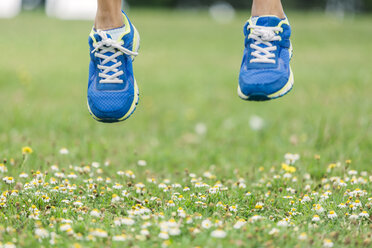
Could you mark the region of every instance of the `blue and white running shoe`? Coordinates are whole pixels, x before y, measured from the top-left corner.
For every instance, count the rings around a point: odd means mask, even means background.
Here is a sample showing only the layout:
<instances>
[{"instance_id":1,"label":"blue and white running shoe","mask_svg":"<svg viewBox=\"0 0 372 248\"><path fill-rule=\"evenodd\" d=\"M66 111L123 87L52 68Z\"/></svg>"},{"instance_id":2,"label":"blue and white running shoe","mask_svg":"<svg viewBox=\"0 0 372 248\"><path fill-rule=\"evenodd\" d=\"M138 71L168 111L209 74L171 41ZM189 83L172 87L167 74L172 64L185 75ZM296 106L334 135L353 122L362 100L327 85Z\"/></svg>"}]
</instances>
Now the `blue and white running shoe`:
<instances>
[{"instance_id":1,"label":"blue and white running shoe","mask_svg":"<svg viewBox=\"0 0 372 248\"><path fill-rule=\"evenodd\" d=\"M245 42L245 47L243 59L240 72L239 81L238 94L243 100L258 101L263 101L277 98L283 96L292 89L294 80L292 71L289 64L292 56L292 46L290 41L291 31L290 25L287 18L281 19L275 16L261 16L259 17L251 17L247 22L244 28Z\"/></svg>"},{"instance_id":2,"label":"blue and white running shoe","mask_svg":"<svg viewBox=\"0 0 372 248\"><path fill-rule=\"evenodd\" d=\"M140 39L138 31L131 23L123 11L124 24L123 33L119 33L118 37L114 38L109 34L113 30L105 31L92 29L89 37L90 55L91 58L89 70L89 79L87 96L88 100L88 108L93 118L99 121L109 123L123 121L129 117L135 111L139 98L139 92L137 84L133 74L132 62L134 58L138 53Z\"/></svg>"}]
</instances>

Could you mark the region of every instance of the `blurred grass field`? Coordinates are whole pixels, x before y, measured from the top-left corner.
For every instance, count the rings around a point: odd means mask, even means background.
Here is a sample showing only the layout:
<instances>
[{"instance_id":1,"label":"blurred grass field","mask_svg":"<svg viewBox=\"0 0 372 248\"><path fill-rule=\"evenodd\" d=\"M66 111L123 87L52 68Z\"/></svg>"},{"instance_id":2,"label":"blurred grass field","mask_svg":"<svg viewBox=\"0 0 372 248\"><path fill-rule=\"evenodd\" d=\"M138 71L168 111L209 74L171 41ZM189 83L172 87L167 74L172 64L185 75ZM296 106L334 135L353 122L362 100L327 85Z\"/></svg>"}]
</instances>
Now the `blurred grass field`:
<instances>
[{"instance_id":1,"label":"blurred grass field","mask_svg":"<svg viewBox=\"0 0 372 248\"><path fill-rule=\"evenodd\" d=\"M250 170L259 165L268 166L281 159L285 152L298 152L305 158L310 158L319 153L325 161L352 159L357 169L368 169L372 160L371 152L372 142L371 122L372 102L370 97L372 76L370 55L372 35L371 17L358 17L341 20L319 14L297 13L289 14L293 30L294 56L292 64L295 75L295 86L291 94L282 99L266 103L250 103L241 101L236 95L237 80L243 48L242 26L249 13L240 13L233 22L225 25L218 24L205 12L194 12L133 10L129 13L141 33L141 52L135 63L135 74L140 86L140 104L134 116L126 122L115 125L103 125L92 120L86 109L86 90L89 53L87 45L87 36L92 24L88 22L63 21L46 18L42 13L26 13L15 19L0 21L2 56L0 63L0 82L1 111L3 119L0 123L0 138L1 156L9 157L23 145L32 145L39 157L52 162L56 148L67 147L73 151L73 162L111 158L119 166L127 167L139 158L148 160L154 170L170 171L188 168L197 170L214 163L224 172L235 168ZM251 115L258 115L265 120L265 128L259 132L252 131L249 126ZM194 128L197 123L205 123L208 129L205 137L194 137ZM35 161L36 167L45 165Z\"/></svg>"},{"instance_id":2,"label":"blurred grass field","mask_svg":"<svg viewBox=\"0 0 372 248\"><path fill-rule=\"evenodd\" d=\"M319 179L325 175L329 163L351 159L353 169L371 171L372 155L372 101L370 95L372 91L372 16L347 17L342 20L320 13L288 12L293 32L294 57L292 63L295 79L295 86L291 93L281 99L262 103L245 102L239 99L236 93L238 76L243 48L243 25L249 14L240 11L232 23L218 24L205 11L193 12L133 9L128 13L141 34L141 51L134 64L136 78L140 88L140 103L134 115L124 123L110 125L98 123L91 118L86 107L86 94L89 54L87 41L92 22L62 21L48 18L41 12L25 13L13 20L0 20L1 39L0 80L0 111L2 115L0 123L0 158L14 158L17 165L22 161L21 148L28 145L34 150L23 170L48 170L51 164L58 164L62 169L70 164L76 165L111 160L111 171L135 169L138 160L147 160L147 170L158 173L164 178L180 178L180 173L187 169L192 172L202 173L215 164L215 175L231 177L237 169L246 175L246 179L257 178L258 167L268 168L283 161L283 155L288 152L301 154L298 166L309 172L314 177ZM263 129L258 131L252 130L249 124L252 116L260 116L264 121ZM70 152L69 156L61 158L58 151L65 146ZM196 126L206 128L206 134L198 134L195 130ZM320 163L314 161L314 155L320 155ZM11 169L19 174L21 169ZM137 177L144 178L141 174L136 173Z\"/></svg>"},{"instance_id":3,"label":"blurred grass field","mask_svg":"<svg viewBox=\"0 0 372 248\"><path fill-rule=\"evenodd\" d=\"M234 22L224 25L217 24L204 11L196 13L134 10L129 13L141 33L141 53L135 62L135 74L140 86L140 104L134 116L126 122L115 125L103 125L92 120L86 109L86 90L89 53L87 45L87 36L92 24L88 22L61 21L47 18L42 13L27 13L13 20L0 20L0 28L5 38L1 39L0 83L1 111L4 120L0 122L0 139L1 155L5 157L12 156L22 145L31 144L39 156L46 159L60 147L68 147L73 151L75 163L86 159L99 160L109 158L121 166L128 166L139 158L148 160L153 169L168 171L186 168L199 169L214 163L227 172L233 168L251 169L259 165L269 166L287 152L298 152L306 158L319 154L327 161L352 159L358 169L368 169L372 160L372 139L371 124L372 102L370 97L372 75L371 68L372 34L371 17L347 18L343 21L320 14L293 13L289 15L293 30L294 56L292 64L295 75L295 86L291 94L282 99L266 103L250 103L241 101L236 95L237 80L243 48L242 26L248 15L241 12ZM265 119L266 127L260 132L253 132L248 125L251 115L257 115ZM197 141L193 136L196 123L205 123L208 129L207 134ZM37 162L34 166L44 166Z\"/></svg>"}]
</instances>

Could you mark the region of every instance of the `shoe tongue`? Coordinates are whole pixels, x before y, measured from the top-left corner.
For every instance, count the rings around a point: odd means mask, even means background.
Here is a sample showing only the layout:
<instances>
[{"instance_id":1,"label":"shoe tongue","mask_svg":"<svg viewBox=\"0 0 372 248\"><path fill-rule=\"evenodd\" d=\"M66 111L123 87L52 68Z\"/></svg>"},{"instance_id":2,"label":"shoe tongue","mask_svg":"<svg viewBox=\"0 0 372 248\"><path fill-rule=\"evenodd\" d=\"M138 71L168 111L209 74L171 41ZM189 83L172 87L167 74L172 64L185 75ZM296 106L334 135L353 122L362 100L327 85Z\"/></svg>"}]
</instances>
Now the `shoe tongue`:
<instances>
[{"instance_id":1,"label":"shoe tongue","mask_svg":"<svg viewBox=\"0 0 372 248\"><path fill-rule=\"evenodd\" d=\"M274 27L278 26L278 25L282 20L279 18L275 16L261 16L259 17L252 17L251 20L253 24L257 26Z\"/></svg>"},{"instance_id":2,"label":"shoe tongue","mask_svg":"<svg viewBox=\"0 0 372 248\"><path fill-rule=\"evenodd\" d=\"M97 33L96 34L95 32L94 37L96 40L96 42L99 42L103 40L103 37ZM111 38L111 35L106 32L103 34L106 35L107 38Z\"/></svg>"}]
</instances>

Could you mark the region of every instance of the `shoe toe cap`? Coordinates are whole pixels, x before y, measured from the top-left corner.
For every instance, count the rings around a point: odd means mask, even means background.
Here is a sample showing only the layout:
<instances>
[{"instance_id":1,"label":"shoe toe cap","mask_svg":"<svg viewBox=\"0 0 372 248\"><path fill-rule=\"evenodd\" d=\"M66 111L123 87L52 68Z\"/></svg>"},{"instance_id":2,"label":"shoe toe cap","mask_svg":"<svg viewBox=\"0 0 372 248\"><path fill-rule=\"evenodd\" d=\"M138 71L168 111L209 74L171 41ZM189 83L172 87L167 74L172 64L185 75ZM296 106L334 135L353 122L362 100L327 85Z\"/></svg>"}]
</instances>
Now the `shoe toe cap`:
<instances>
[{"instance_id":1,"label":"shoe toe cap","mask_svg":"<svg viewBox=\"0 0 372 248\"><path fill-rule=\"evenodd\" d=\"M127 92L90 92L90 95L88 92L88 102L91 113L99 120L102 120L107 122L111 122L116 121L124 117L130 110L132 106L134 99L134 94L130 94Z\"/></svg>"}]
</instances>

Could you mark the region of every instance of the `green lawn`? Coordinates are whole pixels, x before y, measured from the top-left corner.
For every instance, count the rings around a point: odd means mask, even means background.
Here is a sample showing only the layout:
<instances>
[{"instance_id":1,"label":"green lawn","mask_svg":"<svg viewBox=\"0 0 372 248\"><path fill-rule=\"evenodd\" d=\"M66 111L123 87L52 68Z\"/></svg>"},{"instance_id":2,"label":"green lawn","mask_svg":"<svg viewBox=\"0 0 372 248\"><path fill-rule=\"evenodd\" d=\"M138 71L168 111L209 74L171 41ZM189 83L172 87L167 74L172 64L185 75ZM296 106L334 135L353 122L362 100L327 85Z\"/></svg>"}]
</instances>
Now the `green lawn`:
<instances>
[{"instance_id":1,"label":"green lawn","mask_svg":"<svg viewBox=\"0 0 372 248\"><path fill-rule=\"evenodd\" d=\"M0 177L13 176L16 182L9 185L1 181L5 207L0 208L0 243L12 242L19 247L49 246L54 239L57 247L70 247L75 243L84 247L123 246L122 242L113 241L113 236L125 233L127 246L154 247L170 245L176 247L209 247L244 246L265 247L322 246L325 239L330 239L336 247L371 246L371 220L363 217L352 221L346 214L368 212L371 216L372 110L371 92L372 88L372 16L358 16L342 20L319 13L289 13L293 32L294 56L292 64L296 84L291 93L281 99L263 103L244 102L235 94L243 47L243 25L249 14L241 12L230 24L218 24L205 12L130 10L129 15L141 34L141 51L134 64L136 78L140 88L140 102L134 115L124 123L107 125L93 121L85 105L89 55L87 40L92 23L50 19L39 13L25 13L13 20L0 20L0 100L0 155L9 171L0 173ZM137 203L153 212L144 220L137 215L132 218L136 223L132 226L115 226L115 219L128 216L128 211ZM300 154L301 158L295 164L296 172L287 172L293 177L285 179L281 164L287 152ZM213 186L219 181L228 188L213 194L207 186L198 189L188 173L196 173L195 181ZM163 225L167 228L177 228L182 232L166 241L158 237ZM345 210L336 206L347 202L346 189L351 192L358 188L366 190L367 194L354 194ZM319 203L325 210L314 228L312 205ZM249 125L255 115L262 119L264 123L262 130L256 131ZM211 232L219 228L228 234L224 239L211 238ZM31 189L23 189L24 184L39 176L41 182ZM96 238L97 231L90 234L92 228L101 228L107 232L108 238ZM72 221L70 234L60 228L65 218ZM175 200L175 207L167 206L167 202L177 196L177 192L183 194L185 200ZM35 234L36 229L46 230L49 236L39 241ZM137 178L131 179L116 173L132 169ZM57 165L66 177L58 179L50 165ZM239 218L248 221L240 230L232 228ZM188 217L177 216L167 224L180 206ZM58 181L59 189L53 189L56 185L45 185L52 176ZM202 221L209 219L214 223L212 229L203 228ZM39 220L32 219L32 204L38 209ZM21 149L29 145L34 153L24 156ZM169 189L166 193L156 185L164 180ZM100 218L89 215L94 208L102 210ZM326 215L333 209L339 217L331 221ZM244 179L246 188L233 187L240 178ZM149 222L148 235L141 232L143 222ZM284 218L289 218L287 228L276 224ZM6 190L19 189L18 196L7 195ZM358 199L363 205L353 210L348 210ZM332 192L328 199L319 199L328 189ZM263 216L263 220L253 222L251 218L256 214ZM98 176L111 178L113 182L97 181ZM146 160L147 167L138 167L137 160ZM65 146L70 153L64 156L58 151ZM124 199L111 203L113 193ZM64 186L70 185L71 194L62 193ZM303 194L309 194L310 201L302 204ZM72 171L79 177L64 181ZM264 203L264 209L254 208L259 201ZM300 233L308 233L305 240L298 240ZM329 164L338 162L338 166L327 171ZM116 182L124 185L122 189L112 188ZM145 189L137 190L139 181L145 184ZM50 197L50 202L43 202L42 194ZM19 178L21 172L27 173L29 178ZM100 162L99 169L92 166L92 162ZM349 170L357 170L360 174L350 175ZM156 178L156 184L146 181L152 177ZM293 206L284 196L292 196ZM220 227L215 227L215 220L221 220ZM123 189L131 194L127 197L122 195ZM84 206L73 205L79 199ZM237 204L237 212L228 209ZM347 186L339 186L341 178ZM180 183L181 189L170 185ZM182 192L186 185L191 191ZM164 212L164 220L157 216ZM96 185L97 197L92 191ZM186 223L189 217L194 223ZM217 207L219 201L225 206ZM208 170L212 175L203 175ZM160 199L151 201L151 196ZM67 198L71 203L62 203ZM109 160L110 166L103 166Z\"/></svg>"}]
</instances>

